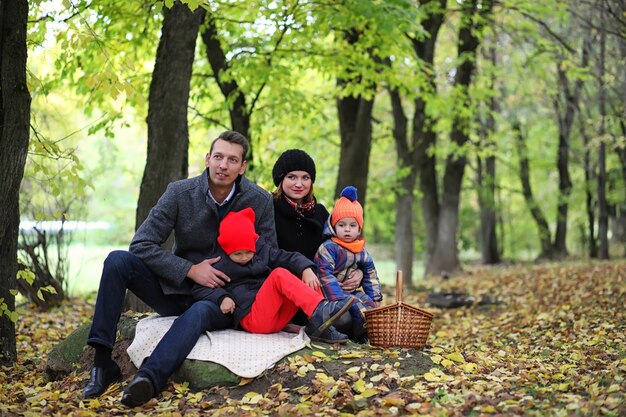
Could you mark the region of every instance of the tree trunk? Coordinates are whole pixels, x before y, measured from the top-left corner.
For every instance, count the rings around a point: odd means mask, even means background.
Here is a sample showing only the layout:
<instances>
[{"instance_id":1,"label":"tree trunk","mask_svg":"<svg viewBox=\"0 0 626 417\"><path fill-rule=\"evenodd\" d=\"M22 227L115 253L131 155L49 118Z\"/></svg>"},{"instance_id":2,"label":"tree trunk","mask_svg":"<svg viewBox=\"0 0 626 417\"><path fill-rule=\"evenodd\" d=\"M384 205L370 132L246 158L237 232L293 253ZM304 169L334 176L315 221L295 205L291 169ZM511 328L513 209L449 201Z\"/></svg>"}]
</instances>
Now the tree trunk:
<instances>
[{"instance_id":1,"label":"tree trunk","mask_svg":"<svg viewBox=\"0 0 626 417\"><path fill-rule=\"evenodd\" d=\"M336 102L338 114L341 144L340 149L338 176L335 192L335 197L339 196L344 187L351 185L358 189L359 202L365 209L367 192L367 181L369 170L369 158L371 150L372 134L372 115L374 100L359 95L338 98ZM347 83L364 82L360 79L343 79L339 77L337 81L338 90L342 90ZM350 45L358 41L359 35L356 31L344 34ZM376 88L370 84L369 88Z\"/></svg>"},{"instance_id":2,"label":"tree trunk","mask_svg":"<svg viewBox=\"0 0 626 417\"><path fill-rule=\"evenodd\" d=\"M469 141L469 121L462 111L456 111L450 135L451 140L456 146L458 151L447 156L444 175L442 196L438 226L437 240L434 255L431 262L426 266L426 274L441 274L454 273L460 268L457 244L458 218L461 188L467 158L465 154L464 145ZM491 0L480 3L476 0L462 4L462 22L459 29L457 57L462 61L458 67L454 77L454 87L458 92L461 98L460 107L465 108L470 105L468 90L475 68L475 61L480 40L479 36L486 17L491 11L493 4Z\"/></svg>"},{"instance_id":3,"label":"tree trunk","mask_svg":"<svg viewBox=\"0 0 626 417\"><path fill-rule=\"evenodd\" d=\"M481 149L487 148L491 150L485 160L483 169L483 161L479 154L477 160L478 172L478 189L480 212L480 234L481 256L483 264L496 264L500 262L500 256L496 231L497 222L495 197L496 177L495 143L489 138L495 133L495 119L493 115L499 111L498 104L495 96L492 96L489 105L488 112L481 141ZM497 63L495 48L491 47L489 52L491 61L494 67ZM496 84L494 75L491 84L491 89L495 92Z\"/></svg>"},{"instance_id":4,"label":"tree trunk","mask_svg":"<svg viewBox=\"0 0 626 417\"><path fill-rule=\"evenodd\" d=\"M149 107L147 120L148 128L148 147L147 160L141 185L137 211L135 229L139 227L170 182L185 178L188 174L188 136L187 110L193 61L198 30L205 11L199 7L193 14L186 5L177 1L171 9L164 8L164 19L149 94Z\"/></svg>"},{"instance_id":5,"label":"tree trunk","mask_svg":"<svg viewBox=\"0 0 626 417\"><path fill-rule=\"evenodd\" d=\"M149 107L147 120L148 128L148 147L147 160L141 185L136 215L135 230L141 225L170 182L188 177L188 148L189 142L187 114L190 84L196 41L205 12L199 7L194 13L184 4L176 2L171 9L164 8L164 18L149 95ZM144 311L146 307L133 295L127 302L135 311ZM171 246L171 237L167 245Z\"/></svg>"},{"instance_id":6,"label":"tree trunk","mask_svg":"<svg viewBox=\"0 0 626 417\"><path fill-rule=\"evenodd\" d=\"M240 133L249 139L250 137L250 114L246 104L246 97L244 93L240 88L237 81L227 76L227 73L230 68L230 64L221 45L218 37L218 33L214 18L209 14L206 20L206 27L202 34L202 39L205 46L206 55L212 69L213 74L228 106L228 110L230 118L232 129ZM252 160L251 153L248 158Z\"/></svg>"},{"instance_id":7,"label":"tree trunk","mask_svg":"<svg viewBox=\"0 0 626 417\"><path fill-rule=\"evenodd\" d=\"M585 130L584 123L580 123L581 135L583 139L584 155L585 192L586 198L586 203L587 223L589 238L588 237L589 247L589 258L597 258L598 253L595 232L595 218L594 201L592 191L592 183L595 176L593 167L591 162L590 145L589 136Z\"/></svg>"},{"instance_id":8,"label":"tree trunk","mask_svg":"<svg viewBox=\"0 0 626 417\"><path fill-rule=\"evenodd\" d=\"M18 270L17 253L19 222L19 192L28 150L31 99L26 82L26 69L27 51L26 36L28 13L28 3L24 0L5 0L0 3L0 167L0 227L0 300L0 364L9 366L17 360L15 326L16 316L14 295L10 292L16 289L16 275Z\"/></svg>"},{"instance_id":9,"label":"tree trunk","mask_svg":"<svg viewBox=\"0 0 626 417\"><path fill-rule=\"evenodd\" d=\"M598 175L597 179L598 217L598 238L599 242L598 255L598 259L609 259L608 230L608 214L606 192L606 182L607 178L606 169L606 152L605 148L606 120L606 101L605 78L606 32L604 29L606 24L605 8L601 6L600 39L600 55L598 60L599 100L600 128L598 133L600 137L600 141L598 153Z\"/></svg>"},{"instance_id":10,"label":"tree trunk","mask_svg":"<svg viewBox=\"0 0 626 417\"><path fill-rule=\"evenodd\" d=\"M374 101L363 97L345 97L337 100L341 142L338 175L335 197L339 196L344 187L352 185L358 189L359 202L365 208L367 191L367 181L369 170L369 157L371 149L372 135L372 112ZM338 80L339 85L345 84L343 80Z\"/></svg>"},{"instance_id":11,"label":"tree trunk","mask_svg":"<svg viewBox=\"0 0 626 417\"><path fill-rule=\"evenodd\" d=\"M519 167L520 179L522 186L523 195L527 205L537 226L539 236L541 251L537 259L550 259L552 256L552 246L550 232L547 220L541 209L534 198L530 182L530 172L528 154L526 143L519 123L515 122L513 126L514 134L516 142L519 159Z\"/></svg>"},{"instance_id":12,"label":"tree trunk","mask_svg":"<svg viewBox=\"0 0 626 417\"><path fill-rule=\"evenodd\" d=\"M413 214L414 192L417 175L414 159L415 153L408 147L408 120L404 112L400 95L397 90L391 90L390 95L394 122L393 133L396 145L399 169L403 174L398 185L393 187L396 199L395 251L396 269L404 272L405 286L413 287L412 271L414 252L413 223Z\"/></svg>"},{"instance_id":13,"label":"tree trunk","mask_svg":"<svg viewBox=\"0 0 626 417\"><path fill-rule=\"evenodd\" d=\"M406 286L413 287L412 269L414 254L413 214L414 210L414 191L418 175L425 180L422 189L423 194L424 218L438 217L438 202L434 156L428 154L428 149L434 145L436 136L432 130L433 122L426 115L426 98L436 94L435 71L421 71L415 76L425 78L427 87L422 89L415 101L411 137L408 136L408 121L403 108L402 98L397 89L391 89L390 94L394 123L393 134L396 146L399 169L404 175L400 180L399 188L395 187L396 203L396 259L397 269L403 271ZM421 23L423 28L429 35L417 39L407 34L412 43L416 58L429 70L433 67L435 46L439 30L443 21L445 10L445 0L437 0L437 4L430 0L420 0L420 7L430 6L429 13ZM436 235L436 222L424 221L427 233L426 242L426 259L434 250Z\"/></svg>"},{"instance_id":14,"label":"tree trunk","mask_svg":"<svg viewBox=\"0 0 626 417\"><path fill-rule=\"evenodd\" d=\"M479 156L477 161L478 165L479 198L480 214L480 235L481 255L482 263L489 265L497 264L501 261L496 230L497 230L497 222L495 198L495 187L496 163L495 156L489 156L483 161Z\"/></svg>"},{"instance_id":15,"label":"tree trunk","mask_svg":"<svg viewBox=\"0 0 626 417\"><path fill-rule=\"evenodd\" d=\"M426 79L427 88L414 101L414 113L412 130L413 144L416 154L415 161L419 176L419 184L422 195L421 204L423 219L426 235L424 261L426 274L435 252L437 240L440 207L435 155L434 151L437 137L434 128L435 122L427 113L427 96L437 94L434 66L434 55L438 34L444 19L446 2L442 0L437 0L436 4L429 0L420 0L420 5L424 7L428 6L433 7L427 18L422 22L422 26L430 34L422 39L412 39L412 44L416 57L422 61L428 70L423 75Z\"/></svg>"},{"instance_id":16,"label":"tree trunk","mask_svg":"<svg viewBox=\"0 0 626 417\"><path fill-rule=\"evenodd\" d=\"M626 256L626 189L624 189L623 202L618 208L615 218L615 227L612 228L613 234L613 238L617 242L621 242L624 247L624 253ZM623 183L626 184L626 147L615 150L617 151L620 163ZM626 137L626 125L623 120L620 123L622 135Z\"/></svg>"}]
</instances>

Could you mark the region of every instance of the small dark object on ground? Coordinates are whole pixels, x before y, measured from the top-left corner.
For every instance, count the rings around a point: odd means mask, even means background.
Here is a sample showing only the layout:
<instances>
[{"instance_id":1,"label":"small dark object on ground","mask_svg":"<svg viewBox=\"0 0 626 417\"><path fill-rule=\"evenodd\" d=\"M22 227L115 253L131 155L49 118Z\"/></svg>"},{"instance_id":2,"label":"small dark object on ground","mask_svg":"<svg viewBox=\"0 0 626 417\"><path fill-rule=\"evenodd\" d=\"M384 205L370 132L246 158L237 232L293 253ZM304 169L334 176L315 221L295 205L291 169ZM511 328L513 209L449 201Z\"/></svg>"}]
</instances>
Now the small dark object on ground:
<instances>
[{"instance_id":1,"label":"small dark object on ground","mask_svg":"<svg viewBox=\"0 0 626 417\"><path fill-rule=\"evenodd\" d=\"M502 303L502 302L490 296L486 295L482 296L479 301L475 297L465 293L457 292L430 292L427 297L427 303L434 307L445 308L450 308L469 307L475 305L497 305Z\"/></svg>"}]
</instances>

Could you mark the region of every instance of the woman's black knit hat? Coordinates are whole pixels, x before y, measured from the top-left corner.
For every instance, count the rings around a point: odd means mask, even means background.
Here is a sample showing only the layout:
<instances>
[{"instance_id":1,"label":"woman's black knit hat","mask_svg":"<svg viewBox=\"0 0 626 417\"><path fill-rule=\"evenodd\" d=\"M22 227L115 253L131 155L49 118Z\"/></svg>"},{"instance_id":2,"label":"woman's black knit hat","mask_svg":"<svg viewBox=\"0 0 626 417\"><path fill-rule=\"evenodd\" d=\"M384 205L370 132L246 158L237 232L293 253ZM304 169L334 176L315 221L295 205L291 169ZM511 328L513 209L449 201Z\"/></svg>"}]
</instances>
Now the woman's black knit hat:
<instances>
[{"instance_id":1,"label":"woman's black knit hat","mask_svg":"<svg viewBox=\"0 0 626 417\"><path fill-rule=\"evenodd\" d=\"M294 171L305 171L310 175L313 183L315 182L316 172L315 164L313 160L305 151L298 149L289 149L281 154L275 163L272 172L273 181L277 187L288 173Z\"/></svg>"}]
</instances>

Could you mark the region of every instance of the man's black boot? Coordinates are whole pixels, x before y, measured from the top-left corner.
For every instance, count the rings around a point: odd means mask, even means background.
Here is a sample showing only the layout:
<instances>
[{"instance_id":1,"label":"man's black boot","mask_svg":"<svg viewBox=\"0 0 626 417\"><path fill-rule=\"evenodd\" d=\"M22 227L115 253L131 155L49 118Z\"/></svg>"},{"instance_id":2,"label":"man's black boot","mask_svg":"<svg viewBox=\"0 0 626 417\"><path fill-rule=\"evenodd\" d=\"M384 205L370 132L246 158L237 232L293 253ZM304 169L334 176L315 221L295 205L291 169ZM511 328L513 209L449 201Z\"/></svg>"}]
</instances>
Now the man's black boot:
<instances>
[{"instance_id":1,"label":"man's black boot","mask_svg":"<svg viewBox=\"0 0 626 417\"><path fill-rule=\"evenodd\" d=\"M113 383L118 382L121 378L121 372L119 367L114 361L112 366L106 368L100 367L92 367L90 380L83 390L83 398L87 399L101 396L108 388Z\"/></svg>"},{"instance_id":2,"label":"man's black boot","mask_svg":"<svg viewBox=\"0 0 626 417\"><path fill-rule=\"evenodd\" d=\"M121 402L125 405L132 408L142 405L149 401L155 395L155 390L153 385L149 378L138 373L133 380L125 387Z\"/></svg>"}]
</instances>

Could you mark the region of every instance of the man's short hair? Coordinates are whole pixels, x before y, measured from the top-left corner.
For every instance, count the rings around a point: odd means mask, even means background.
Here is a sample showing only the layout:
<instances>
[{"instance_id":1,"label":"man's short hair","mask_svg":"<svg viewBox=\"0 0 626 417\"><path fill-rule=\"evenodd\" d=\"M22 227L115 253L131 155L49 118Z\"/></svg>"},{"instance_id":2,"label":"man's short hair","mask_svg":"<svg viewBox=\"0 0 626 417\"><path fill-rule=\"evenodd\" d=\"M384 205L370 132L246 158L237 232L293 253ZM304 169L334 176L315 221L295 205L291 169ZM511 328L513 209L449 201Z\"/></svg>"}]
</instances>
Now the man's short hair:
<instances>
[{"instance_id":1,"label":"man's short hair","mask_svg":"<svg viewBox=\"0 0 626 417\"><path fill-rule=\"evenodd\" d=\"M214 145L217 140L222 140L230 143L235 144L242 146L243 150L243 160L245 161L249 146L249 142L245 136L238 132L234 131L223 131L217 138L212 141L209 154L212 154L213 149Z\"/></svg>"}]
</instances>

